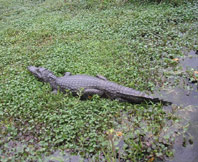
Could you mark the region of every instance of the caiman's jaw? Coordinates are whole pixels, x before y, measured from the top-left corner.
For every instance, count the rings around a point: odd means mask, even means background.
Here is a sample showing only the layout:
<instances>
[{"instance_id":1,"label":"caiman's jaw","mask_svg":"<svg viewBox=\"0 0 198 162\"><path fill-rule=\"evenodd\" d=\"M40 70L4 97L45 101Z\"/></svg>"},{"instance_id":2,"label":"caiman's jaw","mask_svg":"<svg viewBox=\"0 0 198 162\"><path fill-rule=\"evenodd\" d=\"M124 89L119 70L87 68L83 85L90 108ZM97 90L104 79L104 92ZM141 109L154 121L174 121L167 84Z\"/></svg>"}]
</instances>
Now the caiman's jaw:
<instances>
[{"instance_id":1,"label":"caiman's jaw","mask_svg":"<svg viewBox=\"0 0 198 162\"><path fill-rule=\"evenodd\" d=\"M28 69L33 75L41 81L44 81L45 83L46 79L46 75L45 77L47 69L39 67L31 66L29 66Z\"/></svg>"}]
</instances>

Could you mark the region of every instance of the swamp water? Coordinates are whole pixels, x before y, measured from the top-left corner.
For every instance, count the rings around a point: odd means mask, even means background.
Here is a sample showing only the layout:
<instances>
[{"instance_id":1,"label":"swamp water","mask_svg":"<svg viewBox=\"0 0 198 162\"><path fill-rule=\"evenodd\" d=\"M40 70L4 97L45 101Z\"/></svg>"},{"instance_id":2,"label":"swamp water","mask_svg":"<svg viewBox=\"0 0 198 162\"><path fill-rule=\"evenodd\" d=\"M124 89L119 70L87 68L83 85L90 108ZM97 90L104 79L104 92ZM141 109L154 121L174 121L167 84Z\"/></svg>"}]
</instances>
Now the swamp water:
<instances>
[{"instance_id":1,"label":"swamp water","mask_svg":"<svg viewBox=\"0 0 198 162\"><path fill-rule=\"evenodd\" d=\"M174 156L172 159L168 159L167 162L198 162L198 83L191 83L188 78L184 81L184 84L191 88L186 89L182 87L178 87L163 91L160 92L164 99L170 101L174 104L180 106L181 106L181 110L179 110L179 114L182 119L189 123L189 126L184 139L183 136L177 137L174 146L175 154L174 152ZM192 70L198 71L198 57L197 52L193 51L189 51L191 52L185 54L187 55L180 60L180 65L181 65L184 72L187 70L194 69Z\"/></svg>"}]
</instances>

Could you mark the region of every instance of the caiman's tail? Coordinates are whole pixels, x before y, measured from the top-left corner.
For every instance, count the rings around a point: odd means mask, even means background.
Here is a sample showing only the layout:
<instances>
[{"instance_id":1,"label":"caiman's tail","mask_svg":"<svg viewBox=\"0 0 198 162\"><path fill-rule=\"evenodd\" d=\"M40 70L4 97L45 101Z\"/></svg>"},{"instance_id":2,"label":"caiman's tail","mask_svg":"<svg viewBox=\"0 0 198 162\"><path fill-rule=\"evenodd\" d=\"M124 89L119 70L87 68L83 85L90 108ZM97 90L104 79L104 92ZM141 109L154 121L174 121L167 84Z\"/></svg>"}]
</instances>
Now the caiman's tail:
<instances>
[{"instance_id":1,"label":"caiman's tail","mask_svg":"<svg viewBox=\"0 0 198 162\"><path fill-rule=\"evenodd\" d=\"M170 105L171 103L172 102L165 101L161 99L150 96L142 92L134 90L130 88L127 88L127 91L123 92L123 91L121 92L117 92L118 96L119 96L118 98L122 101L126 101L132 103L136 103L138 104L143 102L150 103L162 103L164 105ZM125 89L126 91L126 88Z\"/></svg>"}]
</instances>

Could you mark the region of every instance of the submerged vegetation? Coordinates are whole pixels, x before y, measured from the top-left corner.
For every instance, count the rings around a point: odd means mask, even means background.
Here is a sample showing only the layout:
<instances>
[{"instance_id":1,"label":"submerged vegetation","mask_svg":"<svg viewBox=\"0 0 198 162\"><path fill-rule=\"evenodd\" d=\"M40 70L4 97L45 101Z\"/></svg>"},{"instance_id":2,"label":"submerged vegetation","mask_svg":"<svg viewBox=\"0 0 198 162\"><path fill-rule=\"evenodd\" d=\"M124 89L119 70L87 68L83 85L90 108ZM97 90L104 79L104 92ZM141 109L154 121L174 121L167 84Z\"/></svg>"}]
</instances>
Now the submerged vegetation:
<instances>
[{"instance_id":1,"label":"submerged vegetation","mask_svg":"<svg viewBox=\"0 0 198 162\"><path fill-rule=\"evenodd\" d=\"M108 161L114 161L115 159L136 161L147 160L151 162L158 158L162 159L173 155L172 145L174 138L182 127L179 123L179 119L174 112L179 107L173 107L171 111L165 111L162 104L131 104L101 99L96 96L86 101L80 101L78 97L73 97L69 94L51 94L50 86L37 81L27 70L27 66L32 65L45 67L54 72L58 76L62 76L67 70L73 74L85 74L94 75L101 74L111 80L123 85L145 92L152 92L158 87L165 87L173 77L178 78L174 74L178 67L175 58L183 54L183 48L198 50L197 43L198 33L197 29L198 9L197 3L187 3L177 6L165 3L158 4L145 2L121 1L116 3L104 1L95 5L96 1L68 1L58 0L34 1L0 0L0 121L0 158L5 161L12 159L16 161L27 160L40 160L54 151L58 150L69 153L75 153L87 158L91 157L97 161L102 157ZM172 82L177 85L177 79Z\"/></svg>"}]
</instances>

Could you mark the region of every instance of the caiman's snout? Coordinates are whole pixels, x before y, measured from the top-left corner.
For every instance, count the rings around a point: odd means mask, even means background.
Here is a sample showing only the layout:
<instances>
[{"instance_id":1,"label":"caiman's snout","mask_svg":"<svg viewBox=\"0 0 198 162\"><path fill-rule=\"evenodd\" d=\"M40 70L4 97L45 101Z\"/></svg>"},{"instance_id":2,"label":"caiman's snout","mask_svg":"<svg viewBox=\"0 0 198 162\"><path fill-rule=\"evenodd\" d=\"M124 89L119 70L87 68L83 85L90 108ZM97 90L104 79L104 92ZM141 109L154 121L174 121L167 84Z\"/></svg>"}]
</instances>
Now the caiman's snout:
<instances>
[{"instance_id":1,"label":"caiman's snout","mask_svg":"<svg viewBox=\"0 0 198 162\"><path fill-rule=\"evenodd\" d=\"M49 78L50 71L47 70L47 69L40 67L30 66L29 65L27 69L37 78L41 81L47 82Z\"/></svg>"},{"instance_id":2,"label":"caiman's snout","mask_svg":"<svg viewBox=\"0 0 198 162\"><path fill-rule=\"evenodd\" d=\"M33 66L28 66L28 69L33 75L39 79L42 79L42 77L41 73L40 68Z\"/></svg>"},{"instance_id":3,"label":"caiman's snout","mask_svg":"<svg viewBox=\"0 0 198 162\"><path fill-rule=\"evenodd\" d=\"M31 72L35 72L37 68L38 67L32 66L28 66L28 70Z\"/></svg>"}]
</instances>

